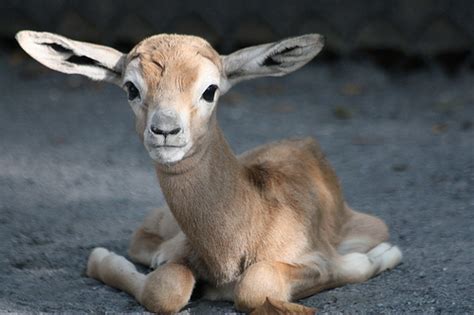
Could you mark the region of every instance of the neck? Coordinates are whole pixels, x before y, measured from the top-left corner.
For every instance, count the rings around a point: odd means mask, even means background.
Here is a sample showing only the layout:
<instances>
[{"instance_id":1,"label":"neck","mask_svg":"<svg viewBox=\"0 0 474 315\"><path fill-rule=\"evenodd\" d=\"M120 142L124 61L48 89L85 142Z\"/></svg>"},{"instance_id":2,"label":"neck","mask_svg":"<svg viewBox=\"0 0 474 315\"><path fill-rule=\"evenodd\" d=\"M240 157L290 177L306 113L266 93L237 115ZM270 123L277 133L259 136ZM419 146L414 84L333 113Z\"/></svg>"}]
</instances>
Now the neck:
<instances>
[{"instance_id":1,"label":"neck","mask_svg":"<svg viewBox=\"0 0 474 315\"><path fill-rule=\"evenodd\" d=\"M243 167L233 153L215 119L210 131L206 139L208 145L201 145L202 149L194 153L186 159L171 166L156 165L156 169L162 190L169 207L183 231L194 248L210 252L224 242L232 242L238 229L247 216L243 215L246 211L241 202L242 198L246 193L246 187L243 177ZM207 253L199 253L205 257Z\"/></svg>"},{"instance_id":2,"label":"neck","mask_svg":"<svg viewBox=\"0 0 474 315\"><path fill-rule=\"evenodd\" d=\"M230 171L238 169L241 167L236 156L235 156L225 138L218 124L215 115L211 119L209 130L205 138L200 140L196 147L189 155L179 162L171 164L154 164L160 181L163 179L174 179L179 178L180 175L187 177L193 176L203 171L206 171L208 166L213 166L218 169L220 174L224 174L228 170L221 170L218 163L223 163L227 166L232 167Z\"/></svg>"}]
</instances>

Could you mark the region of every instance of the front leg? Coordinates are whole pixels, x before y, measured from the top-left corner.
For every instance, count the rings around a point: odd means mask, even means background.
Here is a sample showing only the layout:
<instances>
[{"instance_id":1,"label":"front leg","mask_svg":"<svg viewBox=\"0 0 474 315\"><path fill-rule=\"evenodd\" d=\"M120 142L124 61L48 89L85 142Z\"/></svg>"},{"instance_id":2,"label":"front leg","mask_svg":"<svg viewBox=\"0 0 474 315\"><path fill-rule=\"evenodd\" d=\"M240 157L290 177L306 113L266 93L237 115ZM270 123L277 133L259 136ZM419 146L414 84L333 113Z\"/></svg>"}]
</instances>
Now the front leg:
<instances>
[{"instance_id":1,"label":"front leg","mask_svg":"<svg viewBox=\"0 0 474 315\"><path fill-rule=\"evenodd\" d=\"M234 301L236 309L246 312L249 312L264 304L267 298L279 301L287 301L291 300L291 294L289 284L287 278L288 269L293 267L286 264L278 262L259 262L252 265L245 271L235 287L234 296Z\"/></svg>"},{"instance_id":2,"label":"front leg","mask_svg":"<svg viewBox=\"0 0 474 315\"><path fill-rule=\"evenodd\" d=\"M153 259L157 252L161 244L171 239L180 233L181 231L176 221L172 215L168 207L163 207L152 211L146 218L141 226L133 234L128 253L132 261L150 267Z\"/></svg>"},{"instance_id":3,"label":"front leg","mask_svg":"<svg viewBox=\"0 0 474 315\"><path fill-rule=\"evenodd\" d=\"M182 309L188 302L191 296L195 283L195 277L191 270L186 266L182 264L170 263L165 264L147 275L138 272L133 264L123 257L118 255L103 248L96 248L92 252L89 258L87 269L87 275L101 281L110 286L126 292L135 297L137 301L145 307L149 311L157 313L175 313Z\"/></svg>"},{"instance_id":4,"label":"front leg","mask_svg":"<svg viewBox=\"0 0 474 315\"><path fill-rule=\"evenodd\" d=\"M150 268L155 269L164 264L169 262L173 262L177 263L183 260L189 252L189 245L186 237L184 233L180 232L175 236L171 239L167 240L160 244L156 252L153 254L150 265Z\"/></svg>"}]
</instances>

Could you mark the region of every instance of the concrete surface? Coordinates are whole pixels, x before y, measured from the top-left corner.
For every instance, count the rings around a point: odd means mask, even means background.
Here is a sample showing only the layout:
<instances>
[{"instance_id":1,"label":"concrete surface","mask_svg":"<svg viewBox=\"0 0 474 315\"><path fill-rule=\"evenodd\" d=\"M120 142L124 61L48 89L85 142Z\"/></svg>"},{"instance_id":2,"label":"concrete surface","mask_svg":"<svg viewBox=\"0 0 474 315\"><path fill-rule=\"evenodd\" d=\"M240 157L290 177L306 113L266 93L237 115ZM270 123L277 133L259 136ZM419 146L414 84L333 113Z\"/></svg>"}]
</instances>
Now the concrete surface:
<instances>
[{"instance_id":1,"label":"concrete surface","mask_svg":"<svg viewBox=\"0 0 474 315\"><path fill-rule=\"evenodd\" d=\"M262 143L286 137L311 135L317 137L341 179L347 200L354 208L378 215L390 225L393 242L401 247L404 253L404 264L367 282L327 291L301 301L324 312L411 313L473 313L474 279L473 267L474 169L474 75L471 71L448 78L436 69L404 75L388 74L369 65L344 63L311 66L285 78L260 80L240 85L220 102L219 121L236 152L241 152ZM124 255L131 234L149 210L163 203L150 160L134 132L132 114L120 89L52 72L10 59L2 55L0 59L0 223L0 312L8 312L140 312L145 311L131 297L84 276L86 259L93 246L104 246ZM195 314L235 312L231 304L194 301L184 310Z\"/></svg>"}]
</instances>

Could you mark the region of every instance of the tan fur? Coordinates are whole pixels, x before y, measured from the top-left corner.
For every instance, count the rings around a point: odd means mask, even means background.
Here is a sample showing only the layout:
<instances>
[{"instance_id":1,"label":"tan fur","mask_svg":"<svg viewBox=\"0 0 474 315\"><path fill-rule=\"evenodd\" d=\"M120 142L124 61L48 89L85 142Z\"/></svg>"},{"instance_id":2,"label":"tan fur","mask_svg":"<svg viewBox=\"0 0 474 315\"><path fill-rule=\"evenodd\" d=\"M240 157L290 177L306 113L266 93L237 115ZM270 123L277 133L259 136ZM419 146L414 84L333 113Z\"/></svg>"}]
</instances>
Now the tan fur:
<instances>
[{"instance_id":1,"label":"tan fur","mask_svg":"<svg viewBox=\"0 0 474 315\"><path fill-rule=\"evenodd\" d=\"M147 84L149 93L146 97L151 103L156 96L163 96L163 94L178 92L184 94L189 91L197 77L200 63L202 57L210 60L220 69L222 68L220 57L210 45L204 40L198 37L183 35L170 35L163 34L156 35L144 40L135 47L128 55L129 62L135 58L139 58L142 72ZM189 104L189 99L185 99L179 104Z\"/></svg>"},{"instance_id":2,"label":"tan fur","mask_svg":"<svg viewBox=\"0 0 474 315\"><path fill-rule=\"evenodd\" d=\"M163 240L160 236L154 233L149 232L142 227L134 232L128 253L131 258L136 262L146 265L150 265L154 254L158 249Z\"/></svg>"},{"instance_id":3,"label":"tan fur","mask_svg":"<svg viewBox=\"0 0 474 315\"><path fill-rule=\"evenodd\" d=\"M148 124L148 114L156 114L155 108L168 109L185 117L193 145L178 162L155 164L156 173L168 207L154 211L134 234L129 251L132 260L158 269L146 276L137 272L134 266L124 258L100 248L93 251L88 261L88 275L131 294L150 311L168 313L177 312L187 304L196 280L205 282L211 299L233 299L238 310L250 311L263 304L268 297L274 300L290 301L314 294L322 290L350 283L361 282L400 263L401 253L398 248L383 242L388 239L388 229L381 219L354 211L345 204L338 180L316 141L312 139L286 140L261 146L238 157L234 155L217 123L215 107L200 116L196 114L201 103L196 104L196 88L203 75L219 74L211 80L219 81L224 93L234 82L265 75L281 75L296 70L315 56L322 46L320 35L312 34L243 50L222 58L206 41L198 37L178 35L157 35L142 41L123 59L115 51L112 60L120 59L124 69L136 59L148 93L142 96L142 107L134 109L137 119L137 130L142 140ZM44 36L68 42L67 38L24 32L19 37L28 48L33 47L28 39ZM81 43L84 50L96 57L98 47ZM96 78L95 73L88 71L89 77ZM64 69L53 63L51 68Z\"/></svg>"},{"instance_id":4,"label":"tan fur","mask_svg":"<svg viewBox=\"0 0 474 315\"><path fill-rule=\"evenodd\" d=\"M266 297L287 300L302 297L355 280L340 278L337 265L340 256L337 251L338 246L349 238L365 239L365 252L387 239L386 228L381 220L354 212L345 205L337 177L322 153L317 143L312 139L282 141L257 148L237 158L228 145L213 115L208 124L208 131L192 156L174 165L156 165L157 174L168 205L188 240L190 250L185 263L198 279L204 280L218 287L231 283L236 283L234 298L237 309L249 311L263 303ZM166 68L167 61L171 59L177 77L181 73L189 73L191 82L197 69L187 65L192 56L180 56L179 65L173 63L181 52L172 51L165 57L161 48L159 54L145 53L155 56L154 62L141 60L145 75L151 75L156 63L162 64L161 69ZM147 82L149 87L156 83L157 76ZM318 258L308 261L308 254ZM166 48L180 46L170 43ZM365 277L358 277L358 281L365 281ZM147 49L154 46L147 42Z\"/></svg>"},{"instance_id":5,"label":"tan fur","mask_svg":"<svg viewBox=\"0 0 474 315\"><path fill-rule=\"evenodd\" d=\"M173 313L185 306L190 299L195 282L195 278L192 272L186 267L180 264L168 263L153 272L148 276L139 301L148 309L161 314Z\"/></svg>"}]
</instances>

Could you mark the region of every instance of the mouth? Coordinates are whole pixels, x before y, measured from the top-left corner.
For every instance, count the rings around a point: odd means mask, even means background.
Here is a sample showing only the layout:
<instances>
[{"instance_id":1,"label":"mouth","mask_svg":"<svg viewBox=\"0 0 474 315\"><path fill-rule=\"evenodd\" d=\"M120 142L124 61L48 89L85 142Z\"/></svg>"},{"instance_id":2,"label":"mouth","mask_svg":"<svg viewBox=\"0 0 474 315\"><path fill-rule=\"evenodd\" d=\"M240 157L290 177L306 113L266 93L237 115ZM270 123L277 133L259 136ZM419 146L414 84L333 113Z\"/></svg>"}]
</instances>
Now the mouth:
<instances>
[{"instance_id":1,"label":"mouth","mask_svg":"<svg viewBox=\"0 0 474 315\"><path fill-rule=\"evenodd\" d=\"M183 148L187 145L186 144L182 145L175 145L163 144L161 145L155 144L151 145L150 147L154 149L171 148Z\"/></svg>"},{"instance_id":2,"label":"mouth","mask_svg":"<svg viewBox=\"0 0 474 315\"><path fill-rule=\"evenodd\" d=\"M167 144L147 144L146 147L149 154L152 159L157 162L163 164L170 163L174 163L180 161L184 156L187 152L187 144L183 145Z\"/></svg>"}]
</instances>

